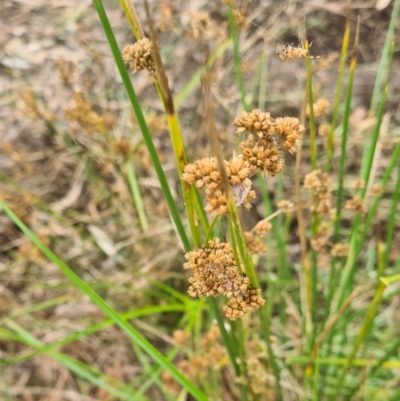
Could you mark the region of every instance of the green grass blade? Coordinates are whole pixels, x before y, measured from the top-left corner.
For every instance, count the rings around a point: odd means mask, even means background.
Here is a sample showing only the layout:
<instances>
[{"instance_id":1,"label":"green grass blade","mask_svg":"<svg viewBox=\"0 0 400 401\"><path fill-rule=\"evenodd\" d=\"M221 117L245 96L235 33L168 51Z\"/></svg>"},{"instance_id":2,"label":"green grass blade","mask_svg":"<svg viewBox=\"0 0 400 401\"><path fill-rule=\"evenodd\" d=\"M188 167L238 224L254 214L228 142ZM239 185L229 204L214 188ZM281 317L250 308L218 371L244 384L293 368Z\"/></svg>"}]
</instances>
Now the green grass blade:
<instances>
[{"instance_id":1,"label":"green grass blade","mask_svg":"<svg viewBox=\"0 0 400 401\"><path fill-rule=\"evenodd\" d=\"M376 112L382 91L383 79L384 74L390 62L391 45L393 40L397 23L397 20L400 9L400 0L395 0L391 16L391 18L381 58L379 63L376 77L372 96L371 100L370 111Z\"/></svg>"},{"instance_id":2,"label":"green grass blade","mask_svg":"<svg viewBox=\"0 0 400 401\"><path fill-rule=\"evenodd\" d=\"M126 160L124 164L127 175L132 197L139 219L143 231L146 231L148 228L148 223L146 215L144 209L143 203L138 184L134 169L130 160Z\"/></svg>"},{"instance_id":3,"label":"green grass blade","mask_svg":"<svg viewBox=\"0 0 400 401\"><path fill-rule=\"evenodd\" d=\"M170 373L173 378L198 400L205 401L209 398L196 386L190 381L166 358L151 344L135 329L127 323L125 319L106 302L85 282L78 276L48 248L36 237L33 233L11 210L4 201L0 200L0 206L12 220L30 240L34 243L37 248L65 274L72 284L82 291L86 295L127 334L129 338L137 344L161 366Z\"/></svg>"},{"instance_id":4,"label":"green grass blade","mask_svg":"<svg viewBox=\"0 0 400 401\"><path fill-rule=\"evenodd\" d=\"M100 372L77 360L57 351L45 351L48 355L59 362L71 371L84 379L105 390L117 397L124 400L128 400L132 391L130 387ZM30 346L40 349L45 345L14 322L8 319L4 319L7 326L16 332L20 336L20 341Z\"/></svg>"},{"instance_id":5,"label":"green grass blade","mask_svg":"<svg viewBox=\"0 0 400 401\"><path fill-rule=\"evenodd\" d=\"M346 23L342 43L341 53L339 65L339 69L335 93L335 99L333 108L332 119L330 126L330 130L328 136L328 156L325 171L329 172L331 168L333 154L334 148L334 135L338 120L340 103L343 84L342 86L345 67L346 59L349 42L350 34L350 20L351 4L351 0L348 0L347 4L347 8Z\"/></svg>"},{"instance_id":6,"label":"green grass blade","mask_svg":"<svg viewBox=\"0 0 400 401\"><path fill-rule=\"evenodd\" d=\"M374 100L376 103L374 111L376 110L376 116L377 120L369 142L365 147L362 161L361 178L365 183L367 188L376 147L379 135L385 107L387 94L389 88L389 84L395 45L394 41L391 41L388 51L383 54L381 59L388 58L384 65L386 74L383 90L379 92L379 99ZM378 74L383 74L383 71L378 70ZM379 89L381 89L381 84L379 84ZM396 2L400 4L400 0ZM383 79L381 75L379 79ZM365 193L366 189L362 192Z\"/></svg>"},{"instance_id":7,"label":"green grass blade","mask_svg":"<svg viewBox=\"0 0 400 401\"><path fill-rule=\"evenodd\" d=\"M343 198L343 187L345 174L347 141L349 129L349 123L351 111L351 105L352 93L356 63L356 58L353 56L351 63L348 83L347 87L342 134L341 141L341 153L339 165L338 187L336 197L336 214L335 218L333 240L336 244L339 240L339 233L341 221L341 217ZM338 280L342 273L342 271L337 272L336 269L337 259L333 257L331 261L328 289L325 306L325 320L328 318L330 305L335 291Z\"/></svg>"},{"instance_id":8,"label":"green grass blade","mask_svg":"<svg viewBox=\"0 0 400 401\"><path fill-rule=\"evenodd\" d=\"M282 389L280 377L280 370L278 365L276 359L275 355L273 351L271 339L271 323L272 313L274 302L275 289L275 285L271 284L268 289L267 298L267 304L259 309L258 313L262 331L262 334L267 346L268 359L272 367L273 373L275 377L276 390L277 398L280 401L284 400L283 399Z\"/></svg>"},{"instance_id":9,"label":"green grass blade","mask_svg":"<svg viewBox=\"0 0 400 401\"><path fill-rule=\"evenodd\" d=\"M383 267L385 270L388 266L390 253L392 247L393 241L396 225L399 222L396 218L396 214L398 210L398 206L400 202L400 159L398 163L397 179L393 195L391 210L387 219L388 223L385 241L385 249L383 263Z\"/></svg>"},{"instance_id":10,"label":"green grass blade","mask_svg":"<svg viewBox=\"0 0 400 401\"><path fill-rule=\"evenodd\" d=\"M347 262L343 270L342 278L337 293L336 302L334 302L335 310L338 310L344 301L347 294L351 291L352 285L352 280L354 272L355 264L358 254L358 250L362 245L359 240L359 233L361 221L361 217L359 213L355 219L352 228L351 235L350 250ZM366 183L365 188L361 190L361 197L364 198L365 196L372 167L375 150L379 135L381 123L383 118L383 114L388 88L391 67L389 68L387 74L386 83L379 107L379 110L376 123L373 132L371 140L367 152L368 154L365 171L361 172L362 176L361 179ZM393 58L394 45L391 48L391 53L390 66Z\"/></svg>"},{"instance_id":11,"label":"green grass blade","mask_svg":"<svg viewBox=\"0 0 400 401\"><path fill-rule=\"evenodd\" d=\"M148 150L165 198L173 221L177 229L185 251L189 251L191 247L177 208L177 204L173 198L160 161L150 133L142 112L141 108L124 63L123 59L113 32L101 0L93 0L93 1L113 55L126 91L142 133L144 141Z\"/></svg>"},{"instance_id":12,"label":"green grass blade","mask_svg":"<svg viewBox=\"0 0 400 401\"><path fill-rule=\"evenodd\" d=\"M240 378L242 374L241 367L238 362L238 348L236 342L234 338L234 333L231 331L229 334L226 328L221 314L217 300L214 298L208 298L208 303L213 312L215 317L225 346L235 373L236 377ZM241 395L241 400L246 401L247 399L247 390L245 385L239 383L239 388Z\"/></svg>"},{"instance_id":13,"label":"green grass blade","mask_svg":"<svg viewBox=\"0 0 400 401\"><path fill-rule=\"evenodd\" d=\"M316 361L319 365L330 366L342 366L346 365L348 358L326 357L319 357ZM309 362L309 356L291 356L286 359L285 362L288 365L307 365ZM369 359L353 359L352 366L355 367L372 367L377 364L377 360ZM400 360L388 360L390 361L385 361L382 365L383 368L388 369L400 369Z\"/></svg>"},{"instance_id":14,"label":"green grass blade","mask_svg":"<svg viewBox=\"0 0 400 401\"><path fill-rule=\"evenodd\" d=\"M74 333L60 340L44 346L38 350L24 354L18 356L7 360L0 361L0 365L21 362L32 358L44 352L50 351L95 333L115 323L112 319L106 319L100 322L80 331ZM171 305L155 306L135 310L121 314L121 317L127 320L133 319L158 313L171 312L184 312L188 309L185 305L179 304L169 304Z\"/></svg>"},{"instance_id":15,"label":"green grass blade","mask_svg":"<svg viewBox=\"0 0 400 401\"><path fill-rule=\"evenodd\" d=\"M201 79L211 67L219 57L221 57L224 52L228 49L231 43L230 39L222 43L215 52L209 58L206 64L202 67L197 70L197 71L181 91L177 95L174 100L176 107L179 107L194 89L200 85Z\"/></svg>"},{"instance_id":16,"label":"green grass blade","mask_svg":"<svg viewBox=\"0 0 400 401\"><path fill-rule=\"evenodd\" d=\"M309 111L309 119L310 141L310 151L311 165L313 171L317 168L317 155L316 132L315 123L314 108L313 91L312 76L312 72L311 61L309 57L306 58L307 76L307 91ZM306 42L306 49L308 49L308 42Z\"/></svg>"},{"instance_id":17,"label":"green grass blade","mask_svg":"<svg viewBox=\"0 0 400 401\"><path fill-rule=\"evenodd\" d=\"M353 344L352 350L337 380L334 393L331 397L329 401L334 401L338 399L345 377L352 365L358 351L361 345L365 340L370 332L375 317L384 292L388 284L383 277L379 282L377 288L374 298L371 303L368 311L360 331L355 340Z\"/></svg>"},{"instance_id":18,"label":"green grass blade","mask_svg":"<svg viewBox=\"0 0 400 401\"><path fill-rule=\"evenodd\" d=\"M238 37L236 29L235 20L232 8L229 6L227 6L227 11L230 34L232 40L233 46L233 56L234 68L242 107L245 111L249 111L249 108L247 104L243 76L241 68L241 61L239 51L239 44Z\"/></svg>"}]
</instances>

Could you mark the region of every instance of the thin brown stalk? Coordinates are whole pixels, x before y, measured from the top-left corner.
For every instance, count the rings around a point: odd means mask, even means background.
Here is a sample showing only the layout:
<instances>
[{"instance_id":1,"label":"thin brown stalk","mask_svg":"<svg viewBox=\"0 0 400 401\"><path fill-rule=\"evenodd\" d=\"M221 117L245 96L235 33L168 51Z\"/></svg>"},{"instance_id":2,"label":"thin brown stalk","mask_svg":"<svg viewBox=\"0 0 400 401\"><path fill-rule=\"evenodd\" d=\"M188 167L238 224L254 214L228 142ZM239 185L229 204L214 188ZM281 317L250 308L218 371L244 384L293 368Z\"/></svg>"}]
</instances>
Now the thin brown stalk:
<instances>
[{"instance_id":1,"label":"thin brown stalk","mask_svg":"<svg viewBox=\"0 0 400 401\"><path fill-rule=\"evenodd\" d=\"M301 260L303 268L303 278L304 284L302 287L302 297L305 303L304 307L305 319L305 332L310 342L313 330L312 321L312 310L313 306L312 291L311 274L309 257L307 248L306 233L306 227L303 213L301 192L300 185L300 168L302 153L302 138L300 138L300 143L297 147L296 156L295 179L296 210L298 225L298 233L300 241L301 251ZM300 119L300 123L304 125L305 121L307 101L307 87L306 87Z\"/></svg>"}]
</instances>

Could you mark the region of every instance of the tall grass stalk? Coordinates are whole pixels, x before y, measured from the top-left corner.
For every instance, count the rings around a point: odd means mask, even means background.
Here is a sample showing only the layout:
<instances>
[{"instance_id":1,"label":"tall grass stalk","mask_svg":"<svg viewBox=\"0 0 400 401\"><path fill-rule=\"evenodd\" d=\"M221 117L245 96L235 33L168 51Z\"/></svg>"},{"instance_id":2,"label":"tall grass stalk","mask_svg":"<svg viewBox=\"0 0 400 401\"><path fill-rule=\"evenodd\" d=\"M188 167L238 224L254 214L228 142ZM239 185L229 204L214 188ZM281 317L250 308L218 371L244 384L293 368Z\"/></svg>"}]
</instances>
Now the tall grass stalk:
<instances>
[{"instance_id":1,"label":"tall grass stalk","mask_svg":"<svg viewBox=\"0 0 400 401\"><path fill-rule=\"evenodd\" d=\"M341 280L333 302L334 310L338 309L344 301L344 297L351 291L353 275L358 254L357 249L360 245L358 236L361 223L361 217L359 213L354 220L351 232L350 252L346 263L340 275L341 276ZM373 131L369 148L375 150L379 135L388 90L391 67L391 62L393 58L394 46L392 45L390 53L391 56L386 78L386 82L382 96L375 126ZM367 167L362 174L361 179L365 184L365 188L360 190L360 196L363 200L366 194L367 185L372 167L374 152L368 151L368 158Z\"/></svg>"},{"instance_id":2,"label":"tall grass stalk","mask_svg":"<svg viewBox=\"0 0 400 401\"><path fill-rule=\"evenodd\" d=\"M351 104L353 89L355 71L356 71L357 56L359 32L359 19L358 21L355 42L350 66L349 75L345 100L345 104L343 122L342 126L343 126L341 138L341 154L339 163L338 182L338 186L336 196L336 213L335 217L333 239L334 243L338 243L340 234L341 218L343 198L343 190L345 174L347 141L349 130L349 122L351 111ZM329 314L329 310L335 290L337 282L337 276L341 276L339 271L338 275L336 271L337 258L333 257L332 256L330 269L328 289L325 306L325 318L326 320Z\"/></svg>"},{"instance_id":3,"label":"tall grass stalk","mask_svg":"<svg viewBox=\"0 0 400 401\"><path fill-rule=\"evenodd\" d=\"M128 178L129 185L134 203L136 207L136 209L139 219L142 230L145 231L148 229L148 222L144 208L142 198L140 194L139 187L134 169L130 160L125 160L124 165Z\"/></svg>"},{"instance_id":4,"label":"tall grass stalk","mask_svg":"<svg viewBox=\"0 0 400 401\"><path fill-rule=\"evenodd\" d=\"M348 0L346 10L346 20L344 33L343 38L339 65L338 76L336 85L334 105L333 106L332 119L328 136L328 155L325 170L329 172L331 169L333 155L334 149L334 136L337 125L339 114L339 109L341 101L342 88L344 72L350 35L350 28L351 4L352 0Z\"/></svg>"},{"instance_id":5,"label":"tall grass stalk","mask_svg":"<svg viewBox=\"0 0 400 401\"><path fill-rule=\"evenodd\" d=\"M189 251L191 247L189 239L186 233L178 211L177 204L173 198L160 161L150 133L142 112L140 104L138 100L127 71L112 29L102 3L101 0L93 0L97 12L106 36L124 86L134 112L143 136L144 141L147 148L159 181L171 215L182 243L185 250Z\"/></svg>"},{"instance_id":6,"label":"tall grass stalk","mask_svg":"<svg viewBox=\"0 0 400 401\"><path fill-rule=\"evenodd\" d=\"M239 51L239 43L234 13L231 7L227 5L227 11L228 19L230 34L233 46L233 56L234 68L241 102L242 106L245 111L249 111L249 107L247 103L246 96L246 92L245 90L243 76L241 68L241 59Z\"/></svg>"}]
</instances>

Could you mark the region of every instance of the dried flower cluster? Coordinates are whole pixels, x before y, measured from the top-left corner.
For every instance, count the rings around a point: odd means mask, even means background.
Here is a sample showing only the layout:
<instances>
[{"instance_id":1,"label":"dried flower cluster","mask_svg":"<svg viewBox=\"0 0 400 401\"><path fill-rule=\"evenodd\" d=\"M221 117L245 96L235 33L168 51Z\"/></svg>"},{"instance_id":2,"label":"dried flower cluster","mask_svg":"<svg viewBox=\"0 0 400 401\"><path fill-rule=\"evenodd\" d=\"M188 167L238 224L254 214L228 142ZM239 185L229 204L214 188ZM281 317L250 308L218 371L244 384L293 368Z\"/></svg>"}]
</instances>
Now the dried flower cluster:
<instances>
[{"instance_id":1,"label":"dried flower cluster","mask_svg":"<svg viewBox=\"0 0 400 401\"><path fill-rule=\"evenodd\" d=\"M367 209L364 203L364 200L359 198L352 198L347 201L345 205L345 209L348 210L353 211L357 213L365 213Z\"/></svg>"},{"instance_id":2,"label":"dried flower cluster","mask_svg":"<svg viewBox=\"0 0 400 401\"><path fill-rule=\"evenodd\" d=\"M381 196L383 192L383 190L382 186L378 184L373 184L370 189L369 196Z\"/></svg>"},{"instance_id":3,"label":"dried flower cluster","mask_svg":"<svg viewBox=\"0 0 400 401\"><path fill-rule=\"evenodd\" d=\"M190 357L190 359L184 359L178 362L177 366L179 370L185 373L185 376L191 380L202 379L207 375L209 369L217 369L224 365L224 360L227 357L226 352L220 341L220 333L217 326L212 326L209 332L203 335L200 340L200 348L198 354ZM165 385L168 387L169 391L176 395L180 389L176 381L166 370L162 375L162 379ZM174 339L184 337L187 344L187 336L191 335L188 333L179 333L173 332ZM181 345L183 343L174 341L177 346Z\"/></svg>"},{"instance_id":4,"label":"dried flower cluster","mask_svg":"<svg viewBox=\"0 0 400 401\"><path fill-rule=\"evenodd\" d=\"M349 251L349 244L343 243L338 243L334 245L331 250L331 256L338 257L344 257L348 255Z\"/></svg>"},{"instance_id":5,"label":"dried flower cluster","mask_svg":"<svg viewBox=\"0 0 400 401\"><path fill-rule=\"evenodd\" d=\"M306 175L304 183L304 188L312 190L313 195L312 199L311 210L321 216L330 217L332 213L331 200L331 195L329 187L330 185L330 179L328 174L324 173L318 169Z\"/></svg>"},{"instance_id":6,"label":"dried flower cluster","mask_svg":"<svg viewBox=\"0 0 400 401\"><path fill-rule=\"evenodd\" d=\"M320 98L322 99L319 99L314 103L313 108L314 116L317 117L328 114L328 113L330 109L330 102L326 99ZM310 113L310 109L308 105L307 107L306 114L309 115Z\"/></svg>"},{"instance_id":7,"label":"dried flower cluster","mask_svg":"<svg viewBox=\"0 0 400 401\"><path fill-rule=\"evenodd\" d=\"M248 133L245 140L242 141L240 145L244 159L249 162L252 173L260 172L263 176L274 176L282 170L284 163L284 159L279 147L280 145L292 154L296 152L296 147L300 137L305 130L304 126L299 124L299 119L290 117L279 118L273 119L269 113L265 113L255 108L251 113L243 112L241 116L235 119L234 124L237 128L237 134Z\"/></svg>"},{"instance_id":8,"label":"dried flower cluster","mask_svg":"<svg viewBox=\"0 0 400 401\"><path fill-rule=\"evenodd\" d=\"M63 59L58 59L53 61L58 71L60 79L66 83L66 84L70 84L76 82L78 78L78 73L76 64L67 60Z\"/></svg>"},{"instance_id":9,"label":"dried flower cluster","mask_svg":"<svg viewBox=\"0 0 400 401\"><path fill-rule=\"evenodd\" d=\"M221 294L229 298L228 304L223 308L228 318L234 320L243 316L251 307L256 309L266 302L259 296L260 291L249 288L250 282L249 278L240 274L235 262L231 246L227 243L223 243L217 238L208 242L207 246L192 251L184 255L187 261L184 265L184 269L189 269L193 271L193 276L188 280L191 284L188 290L189 296L196 297L211 296L215 297Z\"/></svg>"},{"instance_id":10,"label":"dried flower cluster","mask_svg":"<svg viewBox=\"0 0 400 401\"><path fill-rule=\"evenodd\" d=\"M115 151L119 154L125 159L129 157L132 154L133 148L131 141L127 139L123 138L120 139L115 141L113 145Z\"/></svg>"},{"instance_id":11,"label":"dried flower cluster","mask_svg":"<svg viewBox=\"0 0 400 401\"><path fill-rule=\"evenodd\" d=\"M326 246L327 246L330 239L332 233L330 229L330 225L322 223L323 224L320 224L316 232L312 237L310 242L313 249L318 252L322 252L325 247Z\"/></svg>"},{"instance_id":12,"label":"dried flower cluster","mask_svg":"<svg viewBox=\"0 0 400 401\"><path fill-rule=\"evenodd\" d=\"M246 373L244 380L244 384L247 384L253 393L261 397L260 398L264 400L274 399L270 386L267 384L269 373L266 369L266 361L268 361L268 356L266 350L260 346L259 341L251 340L246 343L245 357Z\"/></svg>"},{"instance_id":13,"label":"dried flower cluster","mask_svg":"<svg viewBox=\"0 0 400 401\"><path fill-rule=\"evenodd\" d=\"M65 110L65 116L68 121L74 121L78 123L83 129L89 133L98 132L103 132L113 125L114 122L112 116L102 116L93 110L93 104L85 98L81 92L74 92L74 96L75 106Z\"/></svg>"},{"instance_id":14,"label":"dried flower cluster","mask_svg":"<svg viewBox=\"0 0 400 401\"><path fill-rule=\"evenodd\" d=\"M18 217L21 221L28 225L33 224L37 219L37 213L34 205L38 202L38 198L34 195L28 192L19 193L15 192L0 192L0 199L5 201L11 209Z\"/></svg>"},{"instance_id":15,"label":"dried flower cluster","mask_svg":"<svg viewBox=\"0 0 400 401\"><path fill-rule=\"evenodd\" d=\"M244 237L248 252L255 255L265 253L266 249L263 241L266 235L270 230L272 226L268 221L262 220L254 226L252 230L248 232L244 232Z\"/></svg>"},{"instance_id":16,"label":"dried flower cluster","mask_svg":"<svg viewBox=\"0 0 400 401\"><path fill-rule=\"evenodd\" d=\"M283 200L279 202L278 201L277 205L280 210L285 214L288 214L294 211L295 210L294 205L294 203L288 200Z\"/></svg>"},{"instance_id":17,"label":"dried flower cluster","mask_svg":"<svg viewBox=\"0 0 400 401\"><path fill-rule=\"evenodd\" d=\"M182 177L183 180L190 184L194 184L199 189L205 188L206 198L208 203L205 209L207 213L215 212L220 215L227 213L227 201L225 193L223 189L222 178L218 168L218 164L216 158L203 158L192 164L186 165ZM233 194L235 198L237 206L242 206L248 209L251 207L249 201L255 197L255 191L251 190L252 181L248 178L252 175L248 163L240 157L237 157L225 162L225 170L232 188Z\"/></svg>"},{"instance_id":18,"label":"dried flower cluster","mask_svg":"<svg viewBox=\"0 0 400 401\"><path fill-rule=\"evenodd\" d=\"M146 69L151 77L156 75L156 67L153 59L152 52L152 42L147 38L143 38L134 44L125 46L122 52L123 59L125 63L129 63L129 67L135 72Z\"/></svg>"},{"instance_id":19,"label":"dried flower cluster","mask_svg":"<svg viewBox=\"0 0 400 401\"><path fill-rule=\"evenodd\" d=\"M26 117L37 120L52 121L54 120L54 115L49 111L39 105L34 92L31 88L22 94L22 98L24 105L23 113Z\"/></svg>"},{"instance_id":20,"label":"dried flower cluster","mask_svg":"<svg viewBox=\"0 0 400 401\"><path fill-rule=\"evenodd\" d=\"M211 18L209 13L205 12L190 11L183 14L183 22L186 26L185 31L185 35L197 41L200 41L206 39L214 39L212 40L220 39L224 37L226 33L226 23L216 22Z\"/></svg>"},{"instance_id":21,"label":"dried flower cluster","mask_svg":"<svg viewBox=\"0 0 400 401\"><path fill-rule=\"evenodd\" d=\"M335 60L341 55L337 52L332 52L325 56L320 58L314 62L312 68L313 72L315 72L326 69L330 68Z\"/></svg>"}]
</instances>

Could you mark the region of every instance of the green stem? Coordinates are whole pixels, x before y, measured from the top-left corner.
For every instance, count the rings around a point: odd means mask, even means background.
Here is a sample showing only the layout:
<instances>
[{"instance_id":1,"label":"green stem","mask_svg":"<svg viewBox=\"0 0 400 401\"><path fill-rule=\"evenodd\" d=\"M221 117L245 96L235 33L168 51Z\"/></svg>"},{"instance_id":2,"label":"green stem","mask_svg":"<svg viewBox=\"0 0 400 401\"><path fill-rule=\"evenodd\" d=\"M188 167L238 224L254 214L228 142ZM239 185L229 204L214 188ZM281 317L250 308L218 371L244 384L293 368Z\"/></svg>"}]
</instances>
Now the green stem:
<instances>
[{"instance_id":1,"label":"green stem","mask_svg":"<svg viewBox=\"0 0 400 401\"><path fill-rule=\"evenodd\" d=\"M330 397L330 401L334 401L337 400L339 395L342 388L343 382L349 369L350 369L358 351L360 347L367 337L369 333L371 328L384 292L388 284L386 280L383 278L379 280L376 292L374 298L371 303L363 324L361 329L354 342L352 350L346 361L341 373L338 378L333 395Z\"/></svg>"},{"instance_id":2,"label":"green stem","mask_svg":"<svg viewBox=\"0 0 400 401\"><path fill-rule=\"evenodd\" d=\"M241 104L244 110L247 111L249 110L246 100L246 96L243 77L241 69L241 63L239 51L239 45L237 32L236 30L235 19L232 8L229 5L227 8L228 15L228 19L229 27L233 45L233 54L234 68L240 96Z\"/></svg>"},{"instance_id":3,"label":"green stem","mask_svg":"<svg viewBox=\"0 0 400 401\"><path fill-rule=\"evenodd\" d=\"M133 201L135 205L141 226L143 231L146 231L148 228L148 223L145 212L137 180L132 164L127 158L124 163L125 168L128 178L128 180L132 196Z\"/></svg>"},{"instance_id":4,"label":"green stem","mask_svg":"<svg viewBox=\"0 0 400 401\"><path fill-rule=\"evenodd\" d=\"M127 94L139 125L140 126L144 141L148 150L159 181L170 212L173 221L176 227L184 248L187 252L191 249L191 245L186 233L177 208L177 204L173 198L160 161L150 133L142 112L141 108L127 71L116 40L101 0L93 0L93 1L113 55Z\"/></svg>"},{"instance_id":5,"label":"green stem","mask_svg":"<svg viewBox=\"0 0 400 401\"><path fill-rule=\"evenodd\" d=\"M274 302L275 290L275 284L271 283L268 289L267 298L267 304L259 309L258 314L264 340L267 346L268 357L272 368L275 379L277 398L278 401L282 401L283 399L282 389L280 381L280 371L273 351L271 339L271 323L272 311Z\"/></svg>"}]
</instances>

